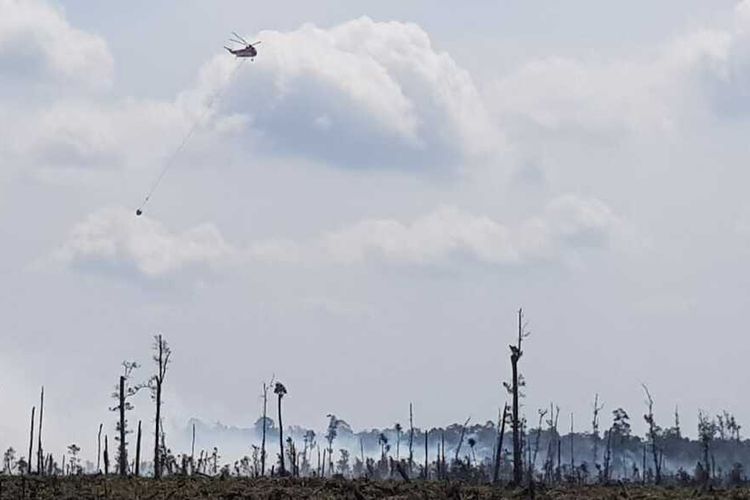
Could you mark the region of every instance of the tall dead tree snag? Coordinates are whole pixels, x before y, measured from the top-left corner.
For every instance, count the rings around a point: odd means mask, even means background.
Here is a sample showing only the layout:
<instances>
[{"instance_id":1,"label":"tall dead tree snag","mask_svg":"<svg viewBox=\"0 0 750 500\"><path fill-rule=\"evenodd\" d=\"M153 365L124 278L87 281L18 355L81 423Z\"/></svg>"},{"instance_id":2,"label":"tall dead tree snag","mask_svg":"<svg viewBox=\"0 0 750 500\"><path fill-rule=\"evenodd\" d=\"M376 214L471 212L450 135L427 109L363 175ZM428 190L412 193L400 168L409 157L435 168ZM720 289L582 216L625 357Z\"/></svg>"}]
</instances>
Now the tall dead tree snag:
<instances>
[{"instance_id":1,"label":"tall dead tree snag","mask_svg":"<svg viewBox=\"0 0 750 500\"><path fill-rule=\"evenodd\" d=\"M267 423L267 413L268 391L270 387L273 383L273 378L270 384L263 383L263 405L262 428L261 453L261 476L265 476L266 458L266 445Z\"/></svg>"},{"instance_id":2,"label":"tall dead tree snag","mask_svg":"<svg viewBox=\"0 0 750 500\"><path fill-rule=\"evenodd\" d=\"M108 441L108 437L109 436L105 435L105 442L103 455L104 465L104 471L105 475L109 475L109 465L110 463L109 458Z\"/></svg>"},{"instance_id":3,"label":"tall dead tree snag","mask_svg":"<svg viewBox=\"0 0 750 500\"><path fill-rule=\"evenodd\" d=\"M119 439L118 466L120 476L125 476L127 473L127 459L126 436L127 431L126 427L125 410L126 412L125 389L126 376L120 376L119 383L119 402L118 406L119 414L119 425L118 423Z\"/></svg>"},{"instance_id":4,"label":"tall dead tree snag","mask_svg":"<svg viewBox=\"0 0 750 500\"><path fill-rule=\"evenodd\" d=\"M97 473L101 473L101 435L103 426L104 425L100 423L100 424L97 436L97 462L96 469Z\"/></svg>"},{"instance_id":5,"label":"tall dead tree snag","mask_svg":"<svg viewBox=\"0 0 750 500\"><path fill-rule=\"evenodd\" d=\"M493 483L495 483L499 480L499 476L500 466L502 456L503 444L505 430L505 426L508 416L508 407L507 403L504 405L501 419L499 423L499 436L498 434L496 453L494 465L493 478Z\"/></svg>"},{"instance_id":6,"label":"tall dead tree snag","mask_svg":"<svg viewBox=\"0 0 750 500\"><path fill-rule=\"evenodd\" d=\"M141 449L141 444L142 430L141 421L139 420L138 422L136 444L136 452L134 468L136 477L140 476Z\"/></svg>"},{"instance_id":7,"label":"tall dead tree snag","mask_svg":"<svg viewBox=\"0 0 750 500\"><path fill-rule=\"evenodd\" d=\"M33 452L34 428L35 407L32 407L31 418L30 432L29 451L28 456L27 467L25 473L30 476L31 472L31 468Z\"/></svg>"},{"instance_id":8,"label":"tall dead tree snag","mask_svg":"<svg viewBox=\"0 0 750 500\"><path fill-rule=\"evenodd\" d=\"M116 427L118 434L115 438L118 442L117 462L119 475L126 476L128 472L128 463L127 436L130 432L127 427L127 423L126 412L135 408L128 400L134 396L142 387L142 385L130 383L130 377L133 370L138 367L138 363L125 361L122 363L123 369L123 373L119 378L119 383L115 391L112 396L117 402L116 406L110 408L110 411L118 412L118 420Z\"/></svg>"},{"instance_id":9,"label":"tall dead tree snag","mask_svg":"<svg viewBox=\"0 0 750 500\"><path fill-rule=\"evenodd\" d=\"M161 443L164 439L160 439L163 431L161 424L162 422L161 410L162 402L162 389L171 356L171 350L167 342L160 333L154 336L153 352L154 351L153 359L156 364L157 372L151 379L150 386L152 393L152 397L155 402L155 425L154 448L154 458L153 462L154 474L154 479L159 479L162 475L162 470Z\"/></svg>"},{"instance_id":10,"label":"tall dead tree snag","mask_svg":"<svg viewBox=\"0 0 750 500\"><path fill-rule=\"evenodd\" d=\"M575 439L574 430L574 415L571 411L570 418L570 430L569 434L570 460L570 467L571 475L575 475L575 465L574 442L574 437Z\"/></svg>"},{"instance_id":11,"label":"tall dead tree snag","mask_svg":"<svg viewBox=\"0 0 750 500\"><path fill-rule=\"evenodd\" d=\"M41 388L40 403L40 408L38 426L37 460L37 473L40 475L44 475L44 457L42 443L42 428L43 420L44 398L44 387ZM29 457L29 469L31 462L31 457Z\"/></svg>"},{"instance_id":12,"label":"tall dead tree snag","mask_svg":"<svg viewBox=\"0 0 750 500\"><path fill-rule=\"evenodd\" d=\"M409 459L408 461L409 471L411 474L413 467L413 448L414 436L413 413L413 405L410 401L409 408L409 423L410 427L409 436Z\"/></svg>"},{"instance_id":13,"label":"tall dead tree snag","mask_svg":"<svg viewBox=\"0 0 750 500\"><path fill-rule=\"evenodd\" d=\"M648 433L651 444L652 456L654 464L654 480L657 485L661 483L661 463L659 450L657 441L658 435L658 426L656 425L653 413L653 407L654 401L646 385L642 383L642 386L646 395L646 402L648 413L643 416L648 425Z\"/></svg>"},{"instance_id":14,"label":"tall dead tree snag","mask_svg":"<svg viewBox=\"0 0 750 500\"><path fill-rule=\"evenodd\" d=\"M190 459L190 466L191 468L190 473L192 474L195 462L194 461L195 443L196 433L196 429L195 424L193 421L192 428L191 450Z\"/></svg>"},{"instance_id":15,"label":"tall dead tree snag","mask_svg":"<svg viewBox=\"0 0 750 500\"><path fill-rule=\"evenodd\" d=\"M524 385L523 378L520 374L518 368L518 363L523 354L522 347L522 340L531 334L526 329L526 323L524 322L523 309L518 309L518 336L516 345L510 345L511 357L512 379L510 383L504 383L505 387L512 395L512 403L511 424L513 436L513 484L520 485L523 480L523 449L521 439L521 421L519 413L519 407L520 387Z\"/></svg>"},{"instance_id":16,"label":"tall dead tree snag","mask_svg":"<svg viewBox=\"0 0 750 500\"><path fill-rule=\"evenodd\" d=\"M424 479L429 481L429 468L428 447L428 440L429 430L425 429L424 434ZM398 465L400 471L401 466L400 461ZM408 480L408 476L404 478Z\"/></svg>"},{"instance_id":17,"label":"tall dead tree snag","mask_svg":"<svg viewBox=\"0 0 750 500\"><path fill-rule=\"evenodd\" d=\"M593 453L592 462L595 468L598 464L598 446L600 437L599 432L599 414L604 406L599 404L598 393L595 396L595 400L593 406L592 433L592 451Z\"/></svg>"},{"instance_id":18,"label":"tall dead tree snag","mask_svg":"<svg viewBox=\"0 0 750 500\"><path fill-rule=\"evenodd\" d=\"M281 404L283 396L287 394L287 391L284 385L280 382L275 382L274 391L278 398L278 411L279 433L279 440L280 452L279 456L280 464L280 468L279 475L284 476L286 475L284 455L283 433L282 414L282 406Z\"/></svg>"}]
</instances>

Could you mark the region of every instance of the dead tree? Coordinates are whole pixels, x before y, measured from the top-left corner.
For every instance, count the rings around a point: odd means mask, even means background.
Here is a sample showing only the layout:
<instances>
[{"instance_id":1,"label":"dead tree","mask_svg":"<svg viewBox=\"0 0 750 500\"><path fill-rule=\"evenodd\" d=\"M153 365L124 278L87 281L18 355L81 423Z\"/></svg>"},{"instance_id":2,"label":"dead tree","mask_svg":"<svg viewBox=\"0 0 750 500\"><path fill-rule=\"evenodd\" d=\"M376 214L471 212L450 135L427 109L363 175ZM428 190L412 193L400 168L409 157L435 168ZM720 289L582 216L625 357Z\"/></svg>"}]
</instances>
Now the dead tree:
<instances>
[{"instance_id":1,"label":"dead tree","mask_svg":"<svg viewBox=\"0 0 750 500\"><path fill-rule=\"evenodd\" d=\"M429 479L429 472L428 449L428 437L429 431L425 428L424 437L424 448L425 452L424 473L424 479L427 480ZM400 461L399 463L399 469L400 467Z\"/></svg>"},{"instance_id":2,"label":"dead tree","mask_svg":"<svg viewBox=\"0 0 750 500\"><path fill-rule=\"evenodd\" d=\"M273 383L273 376L269 384L263 383L263 407L262 430L261 455L261 476L265 476L266 456L266 445L267 423L267 411L268 391L270 387Z\"/></svg>"},{"instance_id":3,"label":"dead tree","mask_svg":"<svg viewBox=\"0 0 750 500\"><path fill-rule=\"evenodd\" d=\"M493 477L493 483L498 482L499 478L500 465L502 456L503 445L505 426L508 416L508 405L506 402L504 405L501 419L499 423L499 433L497 441L496 455L495 457Z\"/></svg>"},{"instance_id":4,"label":"dead tree","mask_svg":"<svg viewBox=\"0 0 750 500\"><path fill-rule=\"evenodd\" d=\"M44 457L42 443L42 429L43 419L44 397L44 387L42 386L41 390L40 403L40 407L38 427L37 459L37 473L40 475L44 475ZM31 456L28 461L31 462Z\"/></svg>"},{"instance_id":5,"label":"dead tree","mask_svg":"<svg viewBox=\"0 0 750 500\"><path fill-rule=\"evenodd\" d=\"M274 391L278 398L278 411L279 433L279 438L280 454L279 458L280 462L280 466L279 475L285 477L286 473L284 455L283 430L282 417L282 397L287 394L287 390L281 382L275 382Z\"/></svg>"},{"instance_id":6,"label":"dead tree","mask_svg":"<svg viewBox=\"0 0 750 500\"><path fill-rule=\"evenodd\" d=\"M191 473L192 473L194 466L194 457L195 445L195 441L196 431L195 424L193 421L192 428L191 453L190 457L190 461Z\"/></svg>"},{"instance_id":7,"label":"dead tree","mask_svg":"<svg viewBox=\"0 0 750 500\"><path fill-rule=\"evenodd\" d=\"M127 427L127 423L126 412L135 408L129 401L143 386L139 384L130 384L129 382L132 371L138 367L138 363L125 361L122 363L123 369L123 373L119 378L119 383L115 391L112 396L117 402L116 406L110 408L110 411L118 412L119 416L116 426L119 435L115 438L118 442L118 451L117 456L118 472L120 476L127 476L128 466L127 436L130 432Z\"/></svg>"},{"instance_id":8,"label":"dead tree","mask_svg":"<svg viewBox=\"0 0 750 500\"><path fill-rule=\"evenodd\" d=\"M557 451L557 459L555 471L555 481L560 482L562 478L561 445L562 441L561 436L558 430L558 423L560 411L559 407L556 407L556 414L554 428L554 434L556 439Z\"/></svg>"},{"instance_id":9,"label":"dead tree","mask_svg":"<svg viewBox=\"0 0 750 500\"><path fill-rule=\"evenodd\" d=\"M544 416L546 416L549 410L543 409L538 409L539 418L538 425L536 433L535 440L533 455L529 462L529 475L533 474L536 465L538 452L540 444L540 440Z\"/></svg>"},{"instance_id":10,"label":"dead tree","mask_svg":"<svg viewBox=\"0 0 750 500\"><path fill-rule=\"evenodd\" d=\"M32 474L31 473L31 458L33 455L34 425L35 409L36 407L32 407L31 418L30 432L29 451L28 458L29 456L26 473L28 475Z\"/></svg>"},{"instance_id":11,"label":"dead tree","mask_svg":"<svg viewBox=\"0 0 750 500\"><path fill-rule=\"evenodd\" d=\"M598 455L599 433L599 412L603 409L604 405L600 405L598 398L598 392L595 396L595 400L593 406L592 434L593 450L593 460L592 462L595 468L598 464Z\"/></svg>"},{"instance_id":12,"label":"dead tree","mask_svg":"<svg viewBox=\"0 0 750 500\"><path fill-rule=\"evenodd\" d=\"M127 459L126 436L127 431L125 415L126 407L125 385L126 377L124 376L120 376L119 383L119 401L118 408L120 417L119 420L118 429L120 434L119 439L119 447L118 458L119 472L121 476L125 476L127 473Z\"/></svg>"},{"instance_id":13,"label":"dead tree","mask_svg":"<svg viewBox=\"0 0 750 500\"><path fill-rule=\"evenodd\" d=\"M414 437L413 414L413 406L410 401L409 408L409 421L410 425L409 442L409 471L411 474L413 466L413 445Z\"/></svg>"},{"instance_id":14,"label":"dead tree","mask_svg":"<svg viewBox=\"0 0 750 500\"><path fill-rule=\"evenodd\" d=\"M136 447L135 468L134 466L135 471L135 475L137 478L140 474L141 449L141 439L142 435L141 420L139 420L138 423L136 443Z\"/></svg>"},{"instance_id":15,"label":"dead tree","mask_svg":"<svg viewBox=\"0 0 750 500\"><path fill-rule=\"evenodd\" d=\"M458 444L455 453L455 462L459 462L459 456L465 435L466 429L470 421L471 417L468 417L462 427Z\"/></svg>"},{"instance_id":16,"label":"dead tree","mask_svg":"<svg viewBox=\"0 0 750 500\"><path fill-rule=\"evenodd\" d=\"M103 425L101 422L100 424L97 436L97 465L96 467L97 473L101 473L101 436Z\"/></svg>"},{"instance_id":17,"label":"dead tree","mask_svg":"<svg viewBox=\"0 0 750 500\"><path fill-rule=\"evenodd\" d=\"M103 456L105 472L105 476L109 474L109 466L110 464L108 446L108 437L109 436L105 435L105 443Z\"/></svg>"},{"instance_id":18,"label":"dead tree","mask_svg":"<svg viewBox=\"0 0 750 500\"><path fill-rule=\"evenodd\" d=\"M153 352L154 351L153 359L156 364L157 372L151 379L150 384L153 398L155 402L155 424L154 457L153 465L154 471L154 478L159 479L162 475L162 461L160 444L160 440L162 431L161 425L162 421L161 413L162 399L162 389L171 356L171 350L167 342L160 333L154 336Z\"/></svg>"},{"instance_id":19,"label":"dead tree","mask_svg":"<svg viewBox=\"0 0 750 500\"><path fill-rule=\"evenodd\" d=\"M522 347L522 343L523 339L529 336L530 332L526 332L526 324L523 319L523 309L518 309L518 336L516 345L510 345L511 356L512 380L510 384L506 383L504 384L506 388L512 395L512 420L511 420L513 436L513 484L520 485L523 480L523 449L521 439L521 421L519 413L519 406L520 388L523 384L523 379L518 370L518 363L523 354Z\"/></svg>"},{"instance_id":20,"label":"dead tree","mask_svg":"<svg viewBox=\"0 0 750 500\"><path fill-rule=\"evenodd\" d=\"M648 432L651 443L652 454L654 465L655 474L654 479L656 485L660 484L661 480L661 462L659 458L659 450L657 442L658 434L658 426L656 425L653 413L653 399L646 385L642 383L642 386L646 395L646 402L648 410L648 413L643 416L648 425Z\"/></svg>"},{"instance_id":21,"label":"dead tree","mask_svg":"<svg viewBox=\"0 0 750 500\"><path fill-rule=\"evenodd\" d=\"M570 447L570 465L571 477L574 473L575 469L574 441L574 415L571 411L570 420L570 431L569 435Z\"/></svg>"}]
</instances>

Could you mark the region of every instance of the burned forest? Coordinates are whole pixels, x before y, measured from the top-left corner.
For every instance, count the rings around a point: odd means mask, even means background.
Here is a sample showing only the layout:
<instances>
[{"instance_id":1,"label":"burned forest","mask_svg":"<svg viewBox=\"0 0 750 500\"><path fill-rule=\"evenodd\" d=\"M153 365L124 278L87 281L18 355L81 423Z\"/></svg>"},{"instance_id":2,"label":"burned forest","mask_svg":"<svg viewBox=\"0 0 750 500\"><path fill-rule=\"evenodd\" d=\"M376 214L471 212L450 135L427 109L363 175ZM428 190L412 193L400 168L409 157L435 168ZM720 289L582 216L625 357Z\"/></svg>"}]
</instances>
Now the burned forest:
<instances>
[{"instance_id":1,"label":"burned forest","mask_svg":"<svg viewBox=\"0 0 750 500\"><path fill-rule=\"evenodd\" d=\"M50 487L58 493L73 486L83 499L101 494L117 499L152 491L165 495L178 491L192 499L201 488L218 488L212 495L227 491L264 497L273 488L289 496L310 495L311 487L323 497L369 497L428 494L449 498L461 492L475 498L492 498L520 491L531 496L568 499L582 492L604 495L608 491L657 491L665 495L689 489L699 494L743 488L749 483L745 467L750 463L750 439L742 438L742 426L729 411L683 415L675 407L672 422L657 422L653 412L659 402L644 383L642 408L627 408L606 404L603 395L593 394L590 415L563 414L562 402L552 402L545 408L529 408L523 403L527 392L535 389L526 385L522 361L534 351L523 310L518 310L516 332L507 354L508 380L493 389L499 408L496 419L468 419L442 427L420 427L417 407L405 401L405 421L381 428L355 431L345 419L327 412L328 427L316 430L297 424L284 424L283 401L295 393L275 377L260 384L261 394L257 417L246 427L211 426L193 418L180 433L168 437L163 425L166 410L162 395L173 359L171 346L161 333L154 336L149 366L124 360L119 376L115 372L111 405L97 429L91 429L95 448L72 442L65 450L52 450L44 445L43 423L55 415L44 414L44 387L40 390L39 403L30 409L28 453L19 443L5 448L0 476L0 498L50 498ZM155 431L144 434L144 421L132 422L128 417L140 392L149 392ZM643 420L643 436L631 431L636 419ZM196 448L196 435L212 446ZM179 443L191 443L181 448L169 442ZM149 404L142 397L137 404Z\"/></svg>"}]
</instances>

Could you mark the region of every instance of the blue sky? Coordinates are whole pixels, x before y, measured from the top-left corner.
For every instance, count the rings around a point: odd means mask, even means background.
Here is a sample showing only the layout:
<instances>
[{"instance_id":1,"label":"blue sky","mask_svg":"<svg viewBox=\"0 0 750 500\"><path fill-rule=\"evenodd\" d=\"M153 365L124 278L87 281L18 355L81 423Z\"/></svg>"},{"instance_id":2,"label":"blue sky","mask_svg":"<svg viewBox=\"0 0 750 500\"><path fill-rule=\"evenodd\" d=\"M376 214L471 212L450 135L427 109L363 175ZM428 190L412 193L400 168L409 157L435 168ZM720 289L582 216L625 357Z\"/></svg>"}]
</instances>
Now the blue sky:
<instances>
[{"instance_id":1,"label":"blue sky","mask_svg":"<svg viewBox=\"0 0 750 500\"><path fill-rule=\"evenodd\" d=\"M665 424L678 404L686 427L698 410L735 412L741 421L750 418L745 400L750 236L750 203L746 202L750 65L750 4L731 2L484 2L438 7L432 2L155 2L103 3L0 0L0 154L0 242L2 366L0 441L21 448L29 409L41 384L47 385L52 446L89 441L100 421L114 427L107 400L124 358L143 362L135 377L149 376L151 335L161 331L174 347L165 411L172 429L194 417L244 426L257 417L260 383L274 375L288 386L288 422L322 427L329 412L360 428L406 421L409 401L414 402L419 425L492 419L503 402L516 309L525 307L532 332L524 362L530 415L551 401L586 422L594 395L637 416L644 404L640 384L647 383L655 397L657 415ZM257 61L240 66L221 48L232 30L263 42ZM132 214L154 178L193 124L203 117L140 219ZM145 395L136 402L138 418L149 419L150 402Z\"/></svg>"}]
</instances>

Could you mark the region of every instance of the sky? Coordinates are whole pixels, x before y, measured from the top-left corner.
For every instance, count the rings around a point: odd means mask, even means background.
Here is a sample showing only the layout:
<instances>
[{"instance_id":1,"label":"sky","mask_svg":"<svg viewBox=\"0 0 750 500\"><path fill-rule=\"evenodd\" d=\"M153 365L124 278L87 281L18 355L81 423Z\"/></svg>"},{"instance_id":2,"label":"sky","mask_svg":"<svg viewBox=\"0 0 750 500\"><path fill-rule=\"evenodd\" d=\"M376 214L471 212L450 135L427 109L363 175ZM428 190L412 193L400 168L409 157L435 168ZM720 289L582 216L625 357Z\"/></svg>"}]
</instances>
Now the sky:
<instances>
[{"instance_id":1,"label":"sky","mask_svg":"<svg viewBox=\"0 0 750 500\"><path fill-rule=\"evenodd\" d=\"M587 423L597 392L607 412L623 406L641 432L644 396L641 384L649 385L658 422L668 426L677 405L686 429L693 434L697 412L727 410L750 422L746 364L750 343L745 330L750 318L750 203L747 192L750 119L750 2L682 0L612 4L592 0L473 2L443 7L427 1L267 2L0 0L0 374L0 447L24 448L30 409L45 385L45 433L51 450L76 442L90 455L100 421L114 433L111 393L126 360L138 361L135 380L146 380L154 370L150 351L154 333L163 333L174 351L165 386L167 432L176 432L191 418L247 427L259 416L261 383L275 377L287 386L284 423L323 428L330 412L359 429L406 422L411 401L418 427L494 419L503 401L519 306L524 308L530 333L520 365L527 383L523 408L531 416L551 402ZM260 44L256 61L237 61L222 48L232 31ZM151 422L152 402L145 391L135 397L134 419ZM167 172L139 218L134 213L164 166Z\"/></svg>"}]
</instances>

